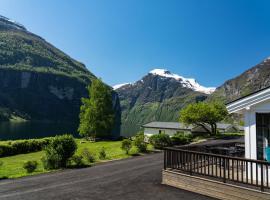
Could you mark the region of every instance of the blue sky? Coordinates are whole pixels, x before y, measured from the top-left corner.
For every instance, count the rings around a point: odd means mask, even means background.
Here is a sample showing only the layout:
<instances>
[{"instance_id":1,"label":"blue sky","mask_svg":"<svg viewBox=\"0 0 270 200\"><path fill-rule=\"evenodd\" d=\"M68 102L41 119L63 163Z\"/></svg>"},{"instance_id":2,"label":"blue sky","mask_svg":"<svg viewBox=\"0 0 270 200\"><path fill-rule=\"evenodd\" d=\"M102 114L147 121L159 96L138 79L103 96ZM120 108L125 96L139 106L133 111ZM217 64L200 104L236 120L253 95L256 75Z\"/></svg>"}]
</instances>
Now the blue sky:
<instances>
[{"instance_id":1,"label":"blue sky","mask_svg":"<svg viewBox=\"0 0 270 200\"><path fill-rule=\"evenodd\" d=\"M270 1L226 0L134 0L98 0L94 1L76 0L0 0L0 14L15 20L25 25L27 29L39 35L74 58L84 63L91 71L110 85L126 82L132 82L140 78L153 68L166 68L173 72L186 77L194 77L204 86L218 86L225 81L238 75L270 55Z\"/></svg>"}]
</instances>

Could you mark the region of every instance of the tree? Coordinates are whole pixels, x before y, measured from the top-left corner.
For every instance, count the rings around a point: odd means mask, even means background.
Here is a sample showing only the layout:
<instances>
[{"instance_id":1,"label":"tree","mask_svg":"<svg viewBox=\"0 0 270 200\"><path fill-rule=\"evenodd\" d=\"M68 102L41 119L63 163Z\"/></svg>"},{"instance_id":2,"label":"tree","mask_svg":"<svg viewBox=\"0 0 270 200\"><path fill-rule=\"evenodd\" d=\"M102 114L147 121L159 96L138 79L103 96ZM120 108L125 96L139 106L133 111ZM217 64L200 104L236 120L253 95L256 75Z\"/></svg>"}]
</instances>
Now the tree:
<instances>
[{"instance_id":1,"label":"tree","mask_svg":"<svg viewBox=\"0 0 270 200\"><path fill-rule=\"evenodd\" d=\"M80 117L80 124L78 130L80 135L86 137L91 137L94 141L98 137L104 137L109 136L112 130L114 122L114 112L112 102L112 91L109 87L102 83L101 79L96 79L92 81L92 85L88 87L89 98L82 98L82 106L81 104L79 119Z\"/></svg>"},{"instance_id":2,"label":"tree","mask_svg":"<svg viewBox=\"0 0 270 200\"><path fill-rule=\"evenodd\" d=\"M129 154L129 152L132 147L132 141L129 139L124 139L122 142L122 147L121 145L122 150L126 151L126 154Z\"/></svg>"},{"instance_id":3,"label":"tree","mask_svg":"<svg viewBox=\"0 0 270 200\"><path fill-rule=\"evenodd\" d=\"M186 124L192 124L201 126L212 135L215 135L217 132L217 122L222 121L228 114L227 110L224 104L217 102L200 102L198 103L190 104L185 108L180 111L180 122L182 122ZM211 128L211 130L207 129L208 124Z\"/></svg>"}]
</instances>

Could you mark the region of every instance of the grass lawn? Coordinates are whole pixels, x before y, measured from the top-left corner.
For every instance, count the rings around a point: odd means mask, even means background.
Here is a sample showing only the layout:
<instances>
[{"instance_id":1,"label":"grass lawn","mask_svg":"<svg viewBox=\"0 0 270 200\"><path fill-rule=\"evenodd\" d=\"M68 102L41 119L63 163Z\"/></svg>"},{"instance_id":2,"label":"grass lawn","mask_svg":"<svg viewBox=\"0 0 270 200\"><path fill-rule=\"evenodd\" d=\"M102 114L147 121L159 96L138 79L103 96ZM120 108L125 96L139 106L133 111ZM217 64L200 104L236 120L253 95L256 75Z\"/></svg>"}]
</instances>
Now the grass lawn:
<instances>
[{"instance_id":1,"label":"grass lawn","mask_svg":"<svg viewBox=\"0 0 270 200\"><path fill-rule=\"evenodd\" d=\"M8 157L0 158L0 161L3 161L3 165L0 168L0 177L13 178L48 172L49 171L44 169L41 162L41 158L44 154L44 150L39 152L25 154L21 154L13 156ZM138 154L137 148L133 146L128 156L121 148L121 141L109 141L93 142L87 141L80 139L76 139L78 147L76 154L81 154L82 150L86 148L95 155L96 163L116 159L121 159L130 157L134 155ZM23 168L23 163L30 160L36 160L38 163L38 167L36 171L28 175ZM106 160L101 160L98 158L99 152L102 148L104 146L106 153ZM149 145L149 150L153 149ZM88 163L85 161L86 164L90 164Z\"/></svg>"}]
</instances>

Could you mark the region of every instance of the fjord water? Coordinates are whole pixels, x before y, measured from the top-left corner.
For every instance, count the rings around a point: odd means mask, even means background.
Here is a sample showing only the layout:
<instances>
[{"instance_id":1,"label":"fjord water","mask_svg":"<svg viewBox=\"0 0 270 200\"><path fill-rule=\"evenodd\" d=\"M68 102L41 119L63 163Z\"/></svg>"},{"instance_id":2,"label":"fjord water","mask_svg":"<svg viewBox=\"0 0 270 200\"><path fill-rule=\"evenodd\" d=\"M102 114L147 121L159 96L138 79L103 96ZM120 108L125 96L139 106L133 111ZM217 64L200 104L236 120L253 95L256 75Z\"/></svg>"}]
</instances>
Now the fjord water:
<instances>
[{"instance_id":1,"label":"fjord water","mask_svg":"<svg viewBox=\"0 0 270 200\"><path fill-rule=\"evenodd\" d=\"M74 135L74 136L78 136L77 129L78 125L74 123L63 122L59 123L54 122L34 121L28 121L26 122L0 122L0 140L10 140L23 139L40 138L47 137L64 134L68 133Z\"/></svg>"}]
</instances>

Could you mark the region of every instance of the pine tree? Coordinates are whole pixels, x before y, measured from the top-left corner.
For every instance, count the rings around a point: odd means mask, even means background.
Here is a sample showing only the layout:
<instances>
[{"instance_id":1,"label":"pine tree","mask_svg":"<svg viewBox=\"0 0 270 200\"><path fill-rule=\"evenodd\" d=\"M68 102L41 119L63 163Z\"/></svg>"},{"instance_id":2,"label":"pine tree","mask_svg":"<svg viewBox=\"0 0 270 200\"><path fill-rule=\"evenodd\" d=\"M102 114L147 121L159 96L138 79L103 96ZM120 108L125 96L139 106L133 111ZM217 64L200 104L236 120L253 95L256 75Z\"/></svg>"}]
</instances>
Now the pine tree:
<instances>
[{"instance_id":1,"label":"pine tree","mask_svg":"<svg viewBox=\"0 0 270 200\"><path fill-rule=\"evenodd\" d=\"M89 137L93 139L100 138L109 137L111 133L113 127L114 121L114 112L112 102L112 93L111 89L107 86L99 79L96 79L92 81L92 84L88 88L89 98L82 98L82 106L81 104L79 119L80 117L80 124L78 130L80 135L84 137Z\"/></svg>"}]
</instances>

